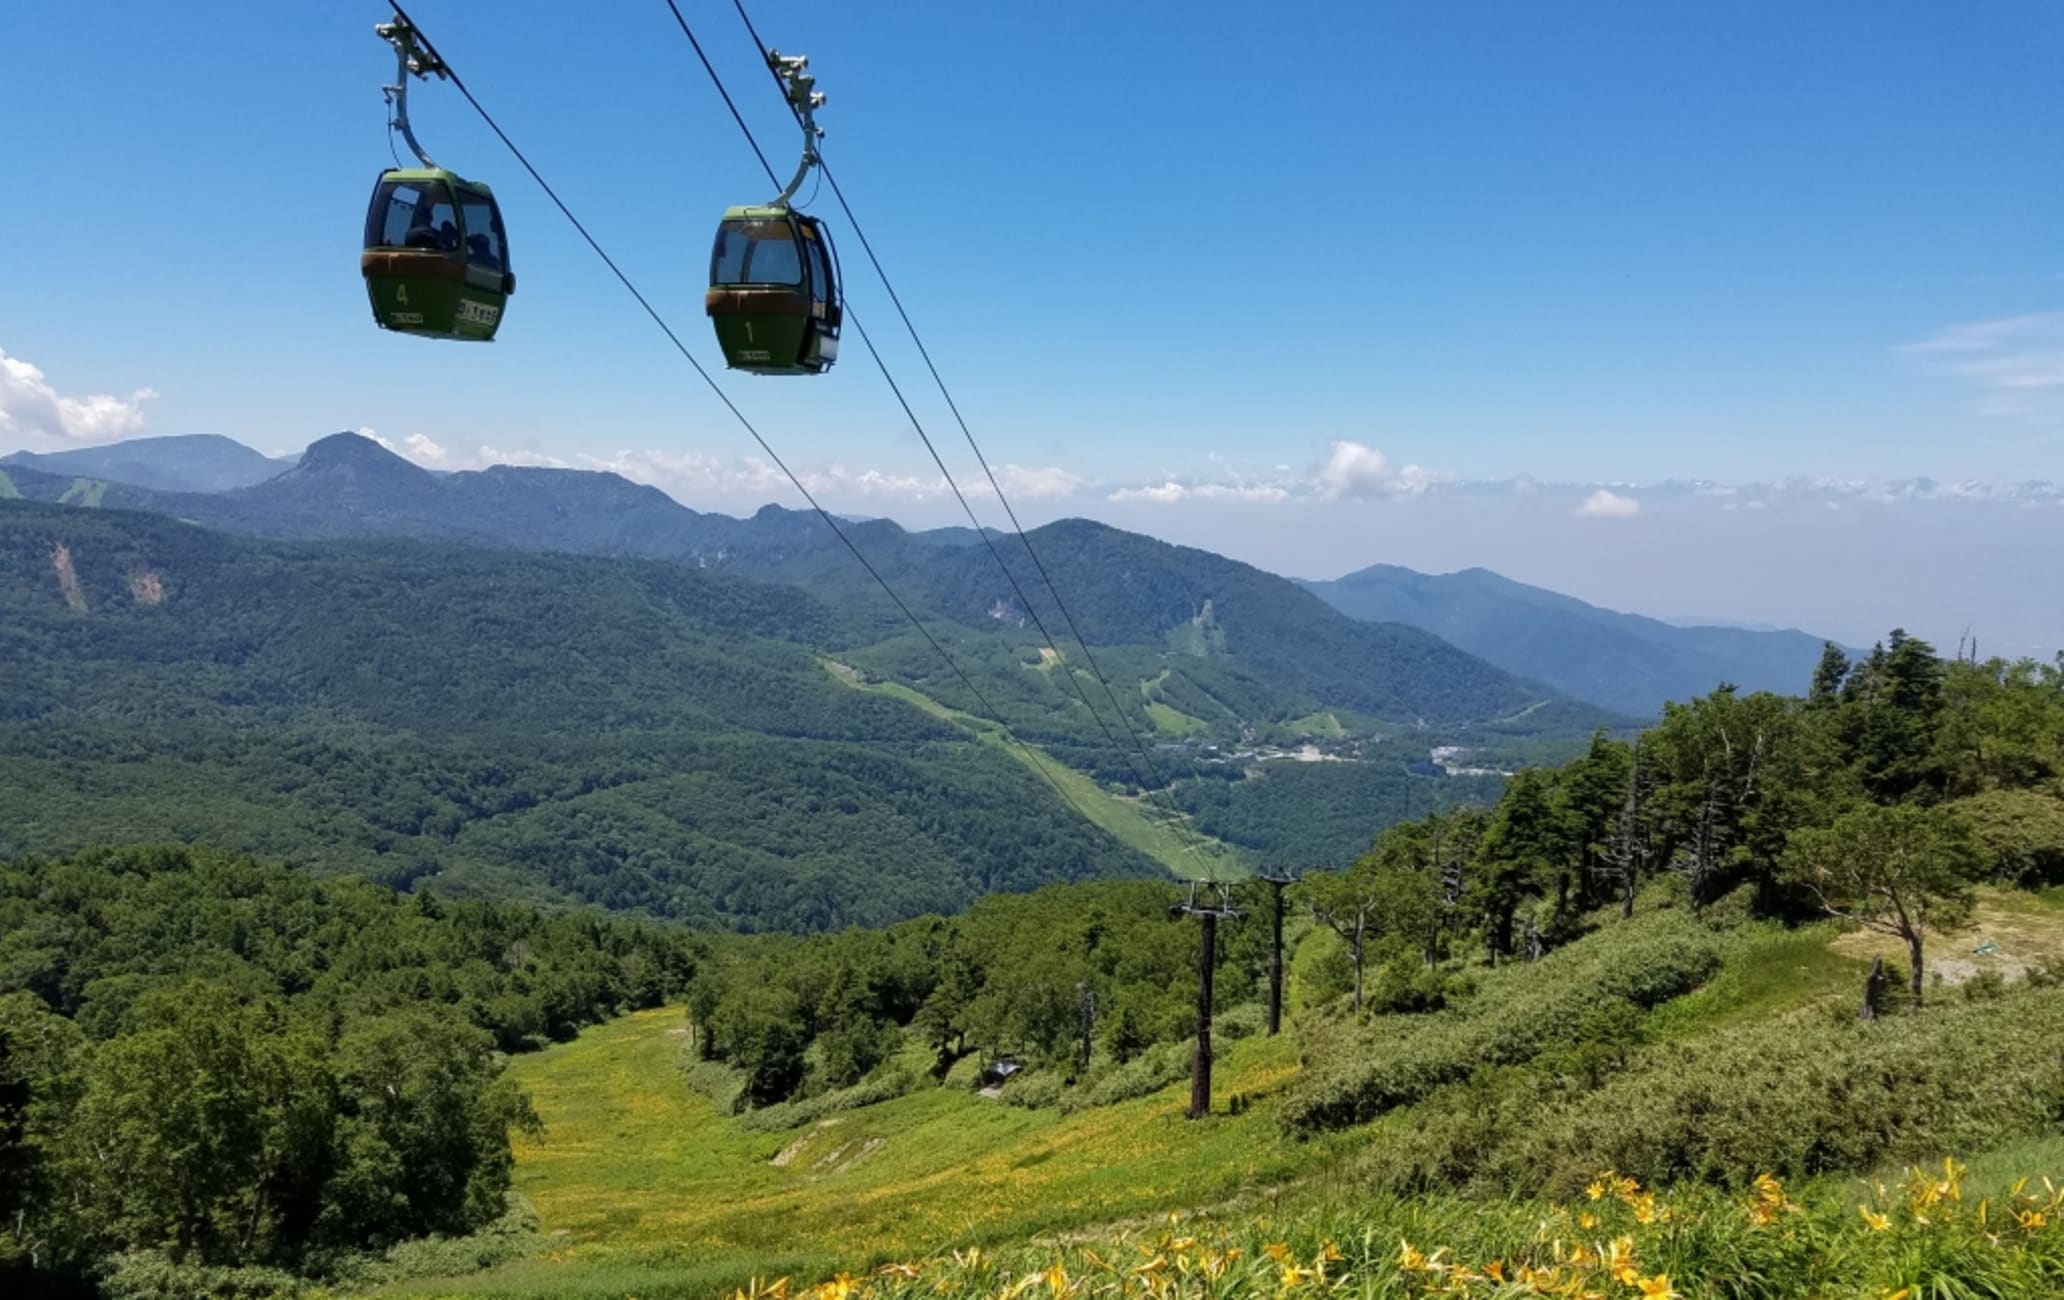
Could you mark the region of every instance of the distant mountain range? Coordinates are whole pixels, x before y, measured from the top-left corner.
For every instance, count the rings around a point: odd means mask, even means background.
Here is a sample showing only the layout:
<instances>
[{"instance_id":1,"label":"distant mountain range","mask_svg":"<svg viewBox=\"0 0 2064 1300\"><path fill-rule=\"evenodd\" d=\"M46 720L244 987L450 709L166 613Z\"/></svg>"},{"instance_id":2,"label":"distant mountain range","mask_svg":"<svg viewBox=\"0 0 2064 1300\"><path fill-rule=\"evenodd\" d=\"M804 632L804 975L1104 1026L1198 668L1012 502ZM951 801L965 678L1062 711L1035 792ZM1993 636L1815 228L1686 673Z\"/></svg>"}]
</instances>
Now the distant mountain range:
<instances>
[{"instance_id":1,"label":"distant mountain range","mask_svg":"<svg viewBox=\"0 0 2064 1300\"><path fill-rule=\"evenodd\" d=\"M192 840L405 885L430 879L443 890L565 899L743 929L833 929L964 907L985 893L1097 876L1157 874L1155 862L1087 821L1009 753L894 694L855 688L826 664L847 640L834 616L806 593L653 562L461 548L416 542L284 543L215 533L149 515L6 501L0 513L0 858L115 841Z\"/></svg>"},{"instance_id":2,"label":"distant mountain range","mask_svg":"<svg viewBox=\"0 0 2064 1300\"><path fill-rule=\"evenodd\" d=\"M1824 645L1823 639L1795 630L1762 630L1732 626L1685 626L1602 608L1478 568L1438 576L1380 563L1331 581L1308 581L1301 584L1351 616L1375 621L1408 623L1433 633L1507 671L1543 682L1569 695L1621 713L1655 717L1665 701L1689 699L1728 681L1743 689L1796 693L1805 690Z\"/></svg>"},{"instance_id":3,"label":"distant mountain range","mask_svg":"<svg viewBox=\"0 0 2064 1300\"><path fill-rule=\"evenodd\" d=\"M1487 782L1425 771L1429 747L1455 743L1516 761L1568 752L1593 729L1630 721L1516 676L1419 628L1353 619L1289 580L1213 554L1073 518L1034 529L1031 539L1068 604L1063 614L1017 541L958 528L911 534L887 519L846 523L847 534L925 627L920 636L814 514L768 506L749 518L700 513L613 474L510 467L435 475L354 434L333 435L262 481L213 492L172 491L14 463L0 468L0 654L13 672L0 696L0 853L59 852L110 839L189 839L451 889L565 898L743 928L826 929L960 907L981 893L1063 879L1199 866L1170 819L1206 813L1238 851L1204 840L1199 852L1352 856L1388 819L1482 796ZM1003 744L994 719L1043 758ZM1300 751L1335 763L1281 762Z\"/></svg>"},{"instance_id":4,"label":"distant mountain range","mask_svg":"<svg viewBox=\"0 0 2064 1300\"><path fill-rule=\"evenodd\" d=\"M1231 560L1076 519L1038 529L1034 541L1060 558L1071 610L1094 644L1161 645L1191 623L1221 655L1210 670L1243 698L1293 687L1316 703L1397 721L1483 722L1558 693L1617 715L1652 717L1668 699L1688 698L1730 681L1745 689L1797 690L1811 673L1822 640L1799 631L1683 625L1603 609L1478 568L1440 576L1379 564L1336 580L1298 584L1348 617L1385 628L1349 633L1286 582ZM796 585L843 606L876 600L869 584L854 584L851 559L813 514L768 506L749 518L699 512L612 473L507 466L435 474L354 433L339 433L312 443L298 459L270 459L221 436L154 438L46 455L19 453L0 461L0 495L164 514L229 531L279 539L389 537L668 560ZM909 533L887 519L845 522L879 568L938 615L973 624L1038 616L1052 628L1065 622L1015 544L1000 548L1033 608L1027 611L975 531L961 527ZM1465 657L1406 629L1418 629L1467 652Z\"/></svg>"},{"instance_id":5,"label":"distant mountain range","mask_svg":"<svg viewBox=\"0 0 2064 1300\"><path fill-rule=\"evenodd\" d=\"M1513 677L1415 627L1358 623L1285 579L1202 550L1180 547L1084 520L1064 520L1032 534L1089 644L1181 651L1155 688L1208 720L1245 725L1331 709L1393 724L1463 726L1528 714L1528 732L1567 730L1619 721ZM165 492L114 483L91 489L73 478L9 468L15 493L31 499L158 513L223 530L282 540L399 537L497 547L662 559L800 587L887 630L896 617L818 517L769 505L747 519L688 510L660 491L608 473L504 466L436 475L353 433L338 433L311 444L292 468L255 485L215 493ZM1066 623L1018 545L999 548L1017 581L1014 588L972 529L913 534L884 519L846 525L874 567L923 612L974 628L1039 620L1064 636Z\"/></svg>"},{"instance_id":6,"label":"distant mountain range","mask_svg":"<svg viewBox=\"0 0 2064 1300\"><path fill-rule=\"evenodd\" d=\"M0 467L13 466L59 476L81 476L166 492L217 492L256 485L293 466L295 458L269 458L229 438L218 435L183 435L135 439L106 445L49 453L18 452L0 458Z\"/></svg>"}]
</instances>

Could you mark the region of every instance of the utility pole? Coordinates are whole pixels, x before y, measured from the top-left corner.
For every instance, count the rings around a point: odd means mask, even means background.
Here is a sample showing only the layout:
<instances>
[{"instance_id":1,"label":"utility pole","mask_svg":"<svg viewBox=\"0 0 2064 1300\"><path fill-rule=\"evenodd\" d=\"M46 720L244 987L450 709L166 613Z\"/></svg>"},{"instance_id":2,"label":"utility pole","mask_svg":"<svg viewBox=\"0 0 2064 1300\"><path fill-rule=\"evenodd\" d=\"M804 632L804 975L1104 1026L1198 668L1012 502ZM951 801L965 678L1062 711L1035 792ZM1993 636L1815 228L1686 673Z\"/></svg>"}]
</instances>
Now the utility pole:
<instances>
[{"instance_id":1,"label":"utility pole","mask_svg":"<svg viewBox=\"0 0 2064 1300\"><path fill-rule=\"evenodd\" d=\"M1223 885L1212 882L1210 888L1214 896L1199 900L1197 882L1192 882L1188 900L1171 908L1171 916L1196 916L1200 921L1199 982L1192 1073L1192 1090L1188 1118L1199 1119L1210 1115L1212 1054L1211 1029L1213 1014L1213 980L1216 958L1216 929L1219 918L1237 919L1242 914L1231 906L1227 891Z\"/></svg>"},{"instance_id":2,"label":"utility pole","mask_svg":"<svg viewBox=\"0 0 2064 1300\"><path fill-rule=\"evenodd\" d=\"M1269 973L1269 994L1266 1036L1276 1036L1280 1031L1284 986L1283 951L1284 891L1297 877L1287 869L1271 868L1263 871L1259 879L1270 888L1272 896L1272 940Z\"/></svg>"}]
</instances>

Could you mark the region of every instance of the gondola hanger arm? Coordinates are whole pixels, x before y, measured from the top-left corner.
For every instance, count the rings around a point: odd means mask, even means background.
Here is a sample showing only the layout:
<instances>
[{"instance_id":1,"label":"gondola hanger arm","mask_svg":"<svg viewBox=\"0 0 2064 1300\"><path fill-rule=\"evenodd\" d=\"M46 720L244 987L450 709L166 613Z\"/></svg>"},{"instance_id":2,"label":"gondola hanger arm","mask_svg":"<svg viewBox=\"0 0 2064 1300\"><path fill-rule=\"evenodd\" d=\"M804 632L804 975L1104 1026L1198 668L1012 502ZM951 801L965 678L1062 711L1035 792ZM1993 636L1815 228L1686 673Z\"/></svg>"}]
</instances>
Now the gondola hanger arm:
<instances>
[{"instance_id":1,"label":"gondola hanger arm","mask_svg":"<svg viewBox=\"0 0 2064 1300\"><path fill-rule=\"evenodd\" d=\"M396 82L383 88L392 110L391 125L398 131L423 167L433 169L437 166L420 144L412 129L407 110L407 94L410 78L447 77L448 71L443 61L408 19L397 13L392 22L375 25L375 32L396 50L398 67Z\"/></svg>"},{"instance_id":2,"label":"gondola hanger arm","mask_svg":"<svg viewBox=\"0 0 2064 1300\"><path fill-rule=\"evenodd\" d=\"M817 145L823 133L814 123L814 111L826 102L826 95L815 90L815 77L808 73L808 56L785 56L774 50L768 50L767 57L769 66L780 80L804 137L802 157L795 174L782 191L768 206L787 208L812 168L821 161Z\"/></svg>"}]
</instances>

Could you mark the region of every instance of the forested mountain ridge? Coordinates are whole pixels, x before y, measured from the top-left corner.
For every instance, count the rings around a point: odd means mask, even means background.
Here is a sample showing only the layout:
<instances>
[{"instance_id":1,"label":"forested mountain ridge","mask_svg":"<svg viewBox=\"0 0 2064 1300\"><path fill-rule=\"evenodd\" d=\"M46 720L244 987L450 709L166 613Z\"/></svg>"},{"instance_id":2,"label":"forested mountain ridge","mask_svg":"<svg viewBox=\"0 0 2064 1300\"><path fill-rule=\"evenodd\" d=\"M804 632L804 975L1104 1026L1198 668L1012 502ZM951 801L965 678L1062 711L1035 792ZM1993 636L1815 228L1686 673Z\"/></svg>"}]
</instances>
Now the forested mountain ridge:
<instances>
[{"instance_id":1,"label":"forested mountain ridge","mask_svg":"<svg viewBox=\"0 0 2064 1300\"><path fill-rule=\"evenodd\" d=\"M1797 691L1809 678L1824 641L1796 630L1766 631L1711 626L1678 626L1642 616L1611 611L1477 567L1438 576L1380 563L1329 581L1303 581L1299 584L1351 616L1376 622L1401 622L1432 633L1514 674L1541 681L1571 696L1617 712L1647 717L1656 715L1666 701L1694 697L1728 681L1746 690Z\"/></svg>"},{"instance_id":2,"label":"forested mountain ridge","mask_svg":"<svg viewBox=\"0 0 2064 1300\"><path fill-rule=\"evenodd\" d=\"M1357 623L1279 577L1235 561L1076 518L1034 529L1031 538L1092 647L1133 646L1173 656L1198 689L1173 682L1179 708L1240 727L1341 708L1399 724L1469 725L1527 714L1522 732L1576 734L1617 719L1509 675L1417 628ZM891 632L900 615L870 584L856 581L853 559L812 513L766 506L747 520L689 510L659 491L604 472L501 467L434 475L356 434L342 433L312 443L294 468L256 486L229 492L171 494L23 473L15 488L29 499L150 511L234 532L284 539L404 537L512 548L664 559L801 587ZM1066 645L1069 627L1016 540L997 548L1016 580L1015 588L970 529L915 535L885 519L848 525L856 545L918 611L971 627L1024 626L1034 613ZM1159 665L1142 664L1141 681L1157 676Z\"/></svg>"},{"instance_id":3,"label":"forested mountain ridge","mask_svg":"<svg viewBox=\"0 0 2064 1300\"><path fill-rule=\"evenodd\" d=\"M0 470L12 467L60 476L82 476L104 479L142 489L173 492L216 492L255 485L284 471L295 463L294 457L270 458L232 439L218 435L179 435L133 439L106 445L43 453L21 451L0 457Z\"/></svg>"},{"instance_id":4,"label":"forested mountain ridge","mask_svg":"<svg viewBox=\"0 0 2064 1300\"><path fill-rule=\"evenodd\" d=\"M842 645L823 605L804 593L665 564L380 542L285 544L236 539L149 516L0 502L0 765L0 853L59 852L113 839L196 839L402 883L434 876L444 890L544 895L734 927L823 928L961 908L984 893L1102 875L1153 875L1153 865L1085 821L1020 763L902 701L847 686L825 669L823 650Z\"/></svg>"}]
</instances>

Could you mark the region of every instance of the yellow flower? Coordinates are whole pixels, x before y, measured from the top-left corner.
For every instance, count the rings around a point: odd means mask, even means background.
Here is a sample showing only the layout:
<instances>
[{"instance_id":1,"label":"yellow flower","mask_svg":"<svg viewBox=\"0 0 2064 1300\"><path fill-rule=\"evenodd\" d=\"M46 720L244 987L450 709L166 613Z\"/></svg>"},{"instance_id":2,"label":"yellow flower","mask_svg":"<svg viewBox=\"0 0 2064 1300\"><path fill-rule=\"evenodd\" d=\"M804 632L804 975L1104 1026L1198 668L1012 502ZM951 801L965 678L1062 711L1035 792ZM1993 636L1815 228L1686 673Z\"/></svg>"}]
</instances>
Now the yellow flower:
<instances>
[{"instance_id":1,"label":"yellow flower","mask_svg":"<svg viewBox=\"0 0 2064 1300\"><path fill-rule=\"evenodd\" d=\"M1483 1265L1484 1273L1494 1281L1501 1284L1505 1283L1504 1262L1500 1259L1494 1259Z\"/></svg>"},{"instance_id":2,"label":"yellow flower","mask_svg":"<svg viewBox=\"0 0 2064 1300\"><path fill-rule=\"evenodd\" d=\"M1868 1226L1875 1231L1885 1231L1889 1229L1890 1222L1887 1216L1873 1211L1866 1206L1858 1205L1859 1213Z\"/></svg>"},{"instance_id":3,"label":"yellow flower","mask_svg":"<svg viewBox=\"0 0 2064 1300\"><path fill-rule=\"evenodd\" d=\"M1679 1294L1672 1288L1669 1277L1664 1273L1649 1277L1637 1279L1633 1284L1638 1287L1643 1300L1676 1300Z\"/></svg>"},{"instance_id":4,"label":"yellow flower","mask_svg":"<svg viewBox=\"0 0 2064 1300\"><path fill-rule=\"evenodd\" d=\"M1302 1286L1317 1275L1314 1270L1287 1263L1282 1267L1280 1278L1283 1289L1288 1290Z\"/></svg>"},{"instance_id":5,"label":"yellow flower","mask_svg":"<svg viewBox=\"0 0 2064 1300\"><path fill-rule=\"evenodd\" d=\"M849 1274L841 1273L830 1280L819 1284L811 1290L814 1300L850 1300L859 1289L860 1283Z\"/></svg>"},{"instance_id":6,"label":"yellow flower","mask_svg":"<svg viewBox=\"0 0 2064 1300\"><path fill-rule=\"evenodd\" d=\"M1326 1262L1340 1262L1345 1259L1334 1241L1326 1241L1319 1252L1319 1258Z\"/></svg>"},{"instance_id":7,"label":"yellow flower","mask_svg":"<svg viewBox=\"0 0 2064 1300\"><path fill-rule=\"evenodd\" d=\"M1631 1237L1621 1236L1606 1246L1600 1254L1599 1262L1604 1271L1616 1281L1629 1286L1639 1284L1639 1271L1633 1263L1634 1245Z\"/></svg>"},{"instance_id":8,"label":"yellow flower","mask_svg":"<svg viewBox=\"0 0 2064 1300\"><path fill-rule=\"evenodd\" d=\"M2017 1224L2023 1231L2031 1232L2046 1226L2048 1222L2048 1217L2041 1209L2016 1213Z\"/></svg>"},{"instance_id":9,"label":"yellow flower","mask_svg":"<svg viewBox=\"0 0 2064 1300\"><path fill-rule=\"evenodd\" d=\"M1586 1211L1578 1213L1577 1220L1578 1226L1585 1230L1591 1230L1597 1227L1599 1220L1595 1214Z\"/></svg>"},{"instance_id":10,"label":"yellow flower","mask_svg":"<svg viewBox=\"0 0 2064 1300\"><path fill-rule=\"evenodd\" d=\"M1586 1187L1585 1192L1587 1198L1594 1202L1603 1199L1606 1194L1607 1188L1603 1178L1610 1177L1610 1173L1598 1179L1593 1181Z\"/></svg>"},{"instance_id":11,"label":"yellow flower","mask_svg":"<svg viewBox=\"0 0 2064 1300\"><path fill-rule=\"evenodd\" d=\"M1286 1242L1276 1242L1263 1246L1263 1252L1271 1259L1280 1264L1289 1256L1289 1249Z\"/></svg>"}]
</instances>

